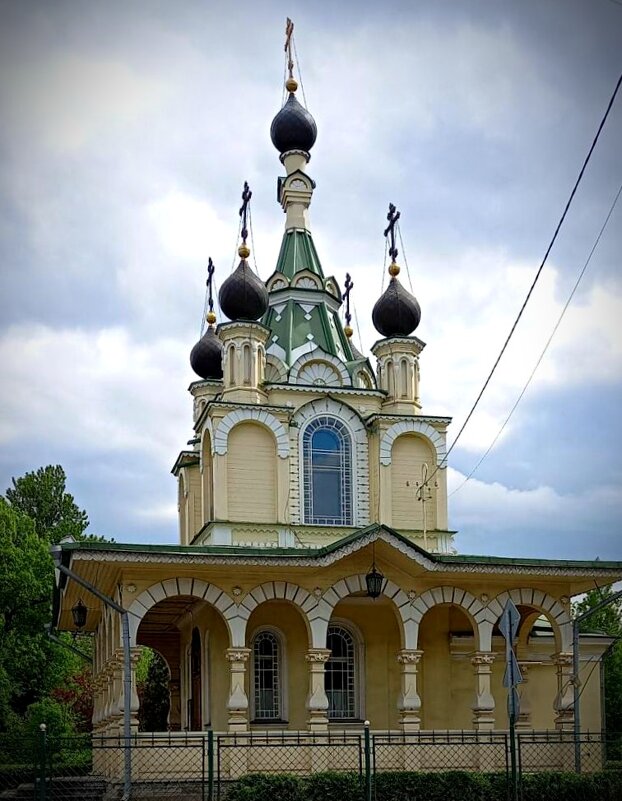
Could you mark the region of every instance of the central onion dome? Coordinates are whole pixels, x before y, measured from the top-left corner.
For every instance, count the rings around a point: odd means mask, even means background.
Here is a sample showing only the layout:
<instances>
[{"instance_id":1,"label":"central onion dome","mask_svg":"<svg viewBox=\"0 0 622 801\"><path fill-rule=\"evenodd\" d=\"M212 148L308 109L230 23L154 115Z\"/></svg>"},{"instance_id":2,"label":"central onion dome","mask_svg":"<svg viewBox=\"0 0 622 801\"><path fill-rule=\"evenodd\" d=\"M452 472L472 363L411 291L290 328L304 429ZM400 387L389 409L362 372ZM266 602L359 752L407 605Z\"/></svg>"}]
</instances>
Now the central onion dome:
<instances>
[{"instance_id":1,"label":"central onion dome","mask_svg":"<svg viewBox=\"0 0 622 801\"><path fill-rule=\"evenodd\" d=\"M372 312L372 321L376 329L382 336L387 338L397 336L409 336L418 327L421 317L421 308L416 298L405 289L397 279L399 268L397 264L392 264L389 269L391 277L388 287L376 303Z\"/></svg>"},{"instance_id":2,"label":"central onion dome","mask_svg":"<svg viewBox=\"0 0 622 801\"><path fill-rule=\"evenodd\" d=\"M237 268L222 284L219 294L219 303L222 311L231 321L244 320L257 320L264 315L268 307L268 293L264 284L253 271L248 263L247 256L251 253L246 245L241 245L238 252L242 259Z\"/></svg>"},{"instance_id":3,"label":"central onion dome","mask_svg":"<svg viewBox=\"0 0 622 801\"><path fill-rule=\"evenodd\" d=\"M288 100L274 118L271 125L270 134L272 142L278 151L282 154L289 151L298 150L309 152L315 143L317 135L317 127L312 115L297 101L294 92L290 90ZM295 86L295 80L288 83L288 88Z\"/></svg>"},{"instance_id":4,"label":"central onion dome","mask_svg":"<svg viewBox=\"0 0 622 801\"><path fill-rule=\"evenodd\" d=\"M202 378L206 380L210 379L214 380L223 378L222 362L223 346L214 329L213 324L215 320L215 315L211 311L207 317L209 325L206 332L194 346L190 354L190 363L193 370Z\"/></svg>"}]
</instances>

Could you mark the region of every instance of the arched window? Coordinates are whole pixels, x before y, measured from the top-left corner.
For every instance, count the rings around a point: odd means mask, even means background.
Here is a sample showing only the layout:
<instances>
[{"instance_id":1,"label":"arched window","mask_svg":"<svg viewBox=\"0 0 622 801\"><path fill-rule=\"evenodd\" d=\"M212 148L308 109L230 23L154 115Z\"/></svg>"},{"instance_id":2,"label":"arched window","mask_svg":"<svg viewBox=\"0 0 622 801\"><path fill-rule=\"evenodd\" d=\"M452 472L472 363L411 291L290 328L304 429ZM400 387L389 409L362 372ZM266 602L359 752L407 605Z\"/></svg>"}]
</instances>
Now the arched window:
<instances>
[{"instance_id":1,"label":"arched window","mask_svg":"<svg viewBox=\"0 0 622 801\"><path fill-rule=\"evenodd\" d=\"M325 691L328 698L328 718L343 720L359 718L357 663L357 644L351 632L342 625L329 625L327 635L327 647L332 653L325 666Z\"/></svg>"},{"instance_id":2,"label":"arched window","mask_svg":"<svg viewBox=\"0 0 622 801\"><path fill-rule=\"evenodd\" d=\"M339 420L326 416L314 419L306 428L303 435L304 503L304 522L323 525L353 525L352 496L351 440L346 428Z\"/></svg>"},{"instance_id":3,"label":"arched window","mask_svg":"<svg viewBox=\"0 0 622 801\"><path fill-rule=\"evenodd\" d=\"M283 716L282 691L282 662L281 643L277 635L269 630L262 630L255 635L253 642L253 714L254 720L281 720Z\"/></svg>"}]
</instances>

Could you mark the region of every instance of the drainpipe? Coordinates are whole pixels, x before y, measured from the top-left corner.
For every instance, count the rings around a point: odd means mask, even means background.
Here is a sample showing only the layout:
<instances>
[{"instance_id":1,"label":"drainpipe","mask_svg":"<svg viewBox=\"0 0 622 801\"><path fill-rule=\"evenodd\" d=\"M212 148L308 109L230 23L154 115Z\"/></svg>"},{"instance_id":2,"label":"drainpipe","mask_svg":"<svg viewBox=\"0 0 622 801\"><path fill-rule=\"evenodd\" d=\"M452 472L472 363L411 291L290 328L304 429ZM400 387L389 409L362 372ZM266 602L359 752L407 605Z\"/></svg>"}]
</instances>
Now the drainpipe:
<instances>
[{"instance_id":1,"label":"drainpipe","mask_svg":"<svg viewBox=\"0 0 622 801\"><path fill-rule=\"evenodd\" d=\"M44 627L47 637L52 641L62 647L71 651L87 662L92 663L92 658L89 654L62 640L52 633L52 625L47 623Z\"/></svg>"},{"instance_id":2,"label":"drainpipe","mask_svg":"<svg viewBox=\"0 0 622 801\"><path fill-rule=\"evenodd\" d=\"M131 790L131 669L129 624L128 611L100 591L92 584L62 564L62 549L60 545L52 545L50 550L54 563L55 569L66 575L100 600L120 614L122 626L122 638L124 657L124 790L122 801L130 801Z\"/></svg>"}]
</instances>

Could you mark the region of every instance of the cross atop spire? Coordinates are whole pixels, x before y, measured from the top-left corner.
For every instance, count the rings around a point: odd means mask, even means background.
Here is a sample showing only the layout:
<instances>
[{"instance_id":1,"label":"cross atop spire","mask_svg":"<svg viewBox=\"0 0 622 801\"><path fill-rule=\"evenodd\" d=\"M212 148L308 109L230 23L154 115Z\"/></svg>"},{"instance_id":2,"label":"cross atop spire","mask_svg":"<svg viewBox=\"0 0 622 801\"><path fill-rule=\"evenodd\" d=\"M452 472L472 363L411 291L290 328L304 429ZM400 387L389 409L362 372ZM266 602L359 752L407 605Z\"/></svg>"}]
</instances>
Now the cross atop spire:
<instances>
[{"instance_id":1,"label":"cross atop spire","mask_svg":"<svg viewBox=\"0 0 622 801\"><path fill-rule=\"evenodd\" d=\"M242 225L241 236L243 241L243 245L246 245L246 240L248 236L247 221L247 213L250 200L252 196L252 192L249 187L248 182L245 181L242 196L243 203L239 211L239 215L242 219Z\"/></svg>"},{"instance_id":2,"label":"cross atop spire","mask_svg":"<svg viewBox=\"0 0 622 801\"><path fill-rule=\"evenodd\" d=\"M216 318L215 314L213 310L214 306L213 293L213 277L215 269L211 256L208 260L208 276L206 283L208 298L208 305L207 322L211 325L215 322Z\"/></svg>"},{"instance_id":3,"label":"cross atop spire","mask_svg":"<svg viewBox=\"0 0 622 801\"><path fill-rule=\"evenodd\" d=\"M342 300L346 301L346 308L345 315L346 325L344 331L349 339L352 335L353 331L350 324L352 316L350 310L350 294L354 285L349 273L346 273L346 278L344 286L345 287L345 291L342 296Z\"/></svg>"},{"instance_id":4,"label":"cross atop spire","mask_svg":"<svg viewBox=\"0 0 622 801\"><path fill-rule=\"evenodd\" d=\"M395 226L400 217L400 212L396 210L395 204L389 203L389 211L387 218L389 224L384 231L385 239L390 233L390 243L389 254L393 263L395 262L398 254L398 251L395 245Z\"/></svg>"},{"instance_id":5,"label":"cross atop spire","mask_svg":"<svg viewBox=\"0 0 622 801\"><path fill-rule=\"evenodd\" d=\"M288 70L288 76L290 80L293 79L293 66L294 66L292 58L292 39L294 28L294 22L288 17L286 21L286 28L285 30L286 36L284 49L288 57L288 62L287 66Z\"/></svg>"}]
</instances>

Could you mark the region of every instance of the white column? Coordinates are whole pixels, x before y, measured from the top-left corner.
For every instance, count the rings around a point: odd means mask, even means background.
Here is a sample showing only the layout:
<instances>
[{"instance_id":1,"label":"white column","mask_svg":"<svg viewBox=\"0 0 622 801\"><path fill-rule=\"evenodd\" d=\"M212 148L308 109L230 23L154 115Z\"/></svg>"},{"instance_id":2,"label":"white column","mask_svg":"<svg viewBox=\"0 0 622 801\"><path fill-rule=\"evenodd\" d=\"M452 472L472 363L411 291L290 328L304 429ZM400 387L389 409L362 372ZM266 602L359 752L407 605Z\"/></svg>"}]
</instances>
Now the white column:
<instances>
[{"instance_id":1,"label":"white column","mask_svg":"<svg viewBox=\"0 0 622 801\"><path fill-rule=\"evenodd\" d=\"M472 706L474 714L473 722L475 730L482 731L494 730L495 722L494 712L495 708L495 701L491 691L491 681L492 665L496 656L491 652L485 652L479 651L472 654L471 659L476 681L476 689L474 702Z\"/></svg>"},{"instance_id":2,"label":"white column","mask_svg":"<svg viewBox=\"0 0 622 801\"><path fill-rule=\"evenodd\" d=\"M561 652L553 655L552 659L556 668L557 678L557 693L554 703L554 709L556 713L555 722L556 728L562 730L572 730L574 723L574 706L573 685L572 681L573 677L573 658L572 653L563 653Z\"/></svg>"},{"instance_id":3,"label":"white column","mask_svg":"<svg viewBox=\"0 0 622 801\"><path fill-rule=\"evenodd\" d=\"M226 658L230 665L230 693L227 705L229 716L228 723L230 732L238 732L247 731L249 722L248 707L248 698L245 691L245 683L246 665L249 659L251 651L246 648L228 648L226 652Z\"/></svg>"},{"instance_id":4,"label":"white column","mask_svg":"<svg viewBox=\"0 0 622 801\"><path fill-rule=\"evenodd\" d=\"M306 706L309 713L308 727L311 732L326 732L328 728L328 700L325 690L325 665L331 654L330 649L310 649L307 653L305 658L309 666L309 689Z\"/></svg>"},{"instance_id":5,"label":"white column","mask_svg":"<svg viewBox=\"0 0 622 801\"><path fill-rule=\"evenodd\" d=\"M421 699L417 690L417 679L418 667L424 651L404 649L398 653L397 660L402 667L401 676L401 692L398 703L401 727L403 732L419 731L421 723Z\"/></svg>"}]
</instances>

